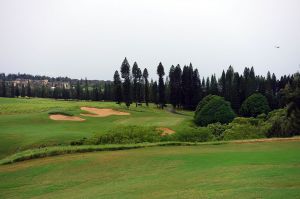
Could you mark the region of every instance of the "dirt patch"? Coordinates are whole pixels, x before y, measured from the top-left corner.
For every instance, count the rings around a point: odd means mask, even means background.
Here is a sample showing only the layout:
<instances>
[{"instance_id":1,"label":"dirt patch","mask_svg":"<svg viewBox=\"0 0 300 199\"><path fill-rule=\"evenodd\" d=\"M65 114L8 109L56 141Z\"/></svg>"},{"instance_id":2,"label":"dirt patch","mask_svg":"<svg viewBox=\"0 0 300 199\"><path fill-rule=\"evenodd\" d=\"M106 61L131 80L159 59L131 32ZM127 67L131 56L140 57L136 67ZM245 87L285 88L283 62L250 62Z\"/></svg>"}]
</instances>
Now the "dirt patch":
<instances>
[{"instance_id":1,"label":"dirt patch","mask_svg":"<svg viewBox=\"0 0 300 199\"><path fill-rule=\"evenodd\" d=\"M162 131L161 136L163 136L170 135L175 133L176 132L171 129L164 127L160 127L155 129Z\"/></svg>"},{"instance_id":2,"label":"dirt patch","mask_svg":"<svg viewBox=\"0 0 300 199\"><path fill-rule=\"evenodd\" d=\"M53 120L68 121L84 121L85 119L75 116L69 116L58 114L53 114L48 117Z\"/></svg>"},{"instance_id":3,"label":"dirt patch","mask_svg":"<svg viewBox=\"0 0 300 199\"><path fill-rule=\"evenodd\" d=\"M88 107L81 107L81 110L87 111L91 113L92 114L80 114L84 116L95 117L105 117L113 115L130 115L130 113L117 111L112 109L104 109Z\"/></svg>"}]
</instances>

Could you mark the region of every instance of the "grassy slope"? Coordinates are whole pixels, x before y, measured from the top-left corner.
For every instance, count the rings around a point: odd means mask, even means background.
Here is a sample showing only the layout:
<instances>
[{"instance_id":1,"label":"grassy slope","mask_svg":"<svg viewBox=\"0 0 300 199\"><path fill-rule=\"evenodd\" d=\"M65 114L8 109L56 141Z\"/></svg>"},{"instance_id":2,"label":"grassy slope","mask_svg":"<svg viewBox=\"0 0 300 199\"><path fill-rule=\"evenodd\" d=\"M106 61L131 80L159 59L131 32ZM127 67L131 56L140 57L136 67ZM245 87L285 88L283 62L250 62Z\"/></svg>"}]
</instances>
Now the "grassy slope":
<instances>
[{"instance_id":1,"label":"grassy slope","mask_svg":"<svg viewBox=\"0 0 300 199\"><path fill-rule=\"evenodd\" d=\"M130 125L143 125L169 127L177 131L184 129L189 124L192 119L192 112L183 112L187 115L173 114L165 110L160 110L151 105L151 108L141 107L135 108L133 104L128 111L125 106L120 106L112 102L102 102L66 101L47 99L22 99L0 98L0 159L8 155L16 152L22 150L39 146L44 144L47 145L66 144L73 140L92 136L96 134L100 134L115 126ZM106 107L124 110L130 112L131 116L112 116L104 118L83 117L88 120L84 122L62 121L53 121L48 118L48 111L59 110L67 111L76 115L80 115L80 106Z\"/></svg>"},{"instance_id":2,"label":"grassy slope","mask_svg":"<svg viewBox=\"0 0 300 199\"><path fill-rule=\"evenodd\" d=\"M100 152L60 156L34 160L18 163L11 165L0 166L0 198L28 198L32 197L41 198L297 198L300 194L300 141L295 142L283 142L239 144L210 145L145 148L125 151Z\"/></svg>"}]
</instances>

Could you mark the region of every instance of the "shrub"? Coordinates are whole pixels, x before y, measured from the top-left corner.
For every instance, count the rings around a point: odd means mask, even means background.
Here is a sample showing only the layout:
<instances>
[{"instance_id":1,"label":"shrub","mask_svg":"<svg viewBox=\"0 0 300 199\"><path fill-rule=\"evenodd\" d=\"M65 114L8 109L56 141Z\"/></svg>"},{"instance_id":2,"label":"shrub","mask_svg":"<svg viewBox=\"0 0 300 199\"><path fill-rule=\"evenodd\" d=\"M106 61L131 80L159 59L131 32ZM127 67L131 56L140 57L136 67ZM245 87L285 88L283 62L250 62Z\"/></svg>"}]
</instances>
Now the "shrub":
<instances>
[{"instance_id":1,"label":"shrub","mask_svg":"<svg viewBox=\"0 0 300 199\"><path fill-rule=\"evenodd\" d=\"M266 97L261 94L257 93L250 95L243 103L240 109L240 114L243 116L251 117L255 117L260 114L264 113L267 114L270 110L270 108Z\"/></svg>"},{"instance_id":2,"label":"shrub","mask_svg":"<svg viewBox=\"0 0 300 199\"><path fill-rule=\"evenodd\" d=\"M161 135L160 137L161 132L157 131L155 127L151 127L131 126L119 126L110 130L106 133L102 135L98 136L95 137L88 141L89 143L93 142L95 142L91 144L131 144L135 143L152 142L156 142L160 141L161 137Z\"/></svg>"},{"instance_id":3,"label":"shrub","mask_svg":"<svg viewBox=\"0 0 300 199\"><path fill-rule=\"evenodd\" d=\"M285 109L277 109L279 110L275 110L269 113L266 121L270 126L267 133L267 137L290 137L295 135L299 135L300 131L300 129L296 128L295 129L291 123L291 119L288 117L287 116L287 110Z\"/></svg>"},{"instance_id":4,"label":"shrub","mask_svg":"<svg viewBox=\"0 0 300 199\"><path fill-rule=\"evenodd\" d=\"M218 122L218 123L209 124L207 127L210 129L213 135L215 140L223 140L223 134L226 129L227 129L227 125L222 124Z\"/></svg>"},{"instance_id":5,"label":"shrub","mask_svg":"<svg viewBox=\"0 0 300 199\"><path fill-rule=\"evenodd\" d=\"M180 131L177 135L177 139L180 141L187 142L204 142L213 140L213 136L212 131L208 128L204 127L200 127L198 128L191 128L188 130L181 132Z\"/></svg>"},{"instance_id":6,"label":"shrub","mask_svg":"<svg viewBox=\"0 0 300 199\"><path fill-rule=\"evenodd\" d=\"M263 120L255 119L257 118L251 118L237 117L229 124L223 134L224 140L235 140L250 139L254 139L266 137L267 129L268 131L268 126L267 126L263 124Z\"/></svg>"},{"instance_id":7,"label":"shrub","mask_svg":"<svg viewBox=\"0 0 300 199\"><path fill-rule=\"evenodd\" d=\"M209 95L202 100L197 107L194 118L195 118L195 123L201 126L205 126L209 124L219 122L222 124L231 122L234 118L235 116L234 112L231 107L229 102L225 101L222 97L214 95Z\"/></svg>"}]
</instances>

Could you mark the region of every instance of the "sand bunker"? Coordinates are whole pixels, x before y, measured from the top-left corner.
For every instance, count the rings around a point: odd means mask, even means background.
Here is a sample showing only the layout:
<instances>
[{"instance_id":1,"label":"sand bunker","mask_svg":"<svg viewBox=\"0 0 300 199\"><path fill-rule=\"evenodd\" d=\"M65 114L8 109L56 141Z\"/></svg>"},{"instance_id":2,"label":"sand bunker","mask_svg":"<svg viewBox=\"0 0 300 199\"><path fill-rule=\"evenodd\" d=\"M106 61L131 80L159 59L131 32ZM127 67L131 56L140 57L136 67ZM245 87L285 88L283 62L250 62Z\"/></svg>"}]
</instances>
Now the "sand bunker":
<instances>
[{"instance_id":1,"label":"sand bunker","mask_svg":"<svg viewBox=\"0 0 300 199\"><path fill-rule=\"evenodd\" d=\"M54 115L50 115L49 118L53 120L69 121L84 121L85 119L75 116L68 116L60 114L52 114Z\"/></svg>"},{"instance_id":2,"label":"sand bunker","mask_svg":"<svg viewBox=\"0 0 300 199\"><path fill-rule=\"evenodd\" d=\"M117 111L112 109L104 109L88 107L81 107L81 110L87 111L91 113L92 114L80 114L84 116L95 117L105 117L113 115L130 115L130 113Z\"/></svg>"},{"instance_id":3,"label":"sand bunker","mask_svg":"<svg viewBox=\"0 0 300 199\"><path fill-rule=\"evenodd\" d=\"M161 136L163 136L170 135L175 133L176 132L171 129L163 127L160 127L156 129L162 131Z\"/></svg>"}]
</instances>

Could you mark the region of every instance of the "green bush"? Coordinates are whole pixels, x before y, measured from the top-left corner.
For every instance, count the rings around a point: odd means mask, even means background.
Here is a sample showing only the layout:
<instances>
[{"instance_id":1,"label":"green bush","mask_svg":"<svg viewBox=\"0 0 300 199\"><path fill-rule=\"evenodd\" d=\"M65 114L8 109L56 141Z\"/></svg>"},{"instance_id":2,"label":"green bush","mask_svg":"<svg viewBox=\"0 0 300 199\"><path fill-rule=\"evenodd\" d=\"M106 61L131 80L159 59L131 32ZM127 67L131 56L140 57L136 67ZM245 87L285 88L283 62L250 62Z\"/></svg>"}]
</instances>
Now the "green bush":
<instances>
[{"instance_id":1,"label":"green bush","mask_svg":"<svg viewBox=\"0 0 300 199\"><path fill-rule=\"evenodd\" d=\"M156 142L160 141L161 137L161 132L157 131L155 127L151 127L131 126L117 126L106 133L102 135L98 136L95 137L88 141L86 141L90 144L130 144L148 142Z\"/></svg>"},{"instance_id":2,"label":"green bush","mask_svg":"<svg viewBox=\"0 0 300 199\"><path fill-rule=\"evenodd\" d=\"M229 124L223 134L224 140L236 140L251 139L255 139L267 137L266 136L267 131L269 127L263 124L263 120L260 120L255 118L251 118L237 117Z\"/></svg>"},{"instance_id":3,"label":"green bush","mask_svg":"<svg viewBox=\"0 0 300 199\"><path fill-rule=\"evenodd\" d=\"M287 118L287 110L285 109L277 109L279 110L275 110L269 113L266 121L270 126L267 133L267 137L290 137L295 135L299 135L300 131L300 129L294 128L292 124L291 125L291 120L288 116Z\"/></svg>"},{"instance_id":4,"label":"green bush","mask_svg":"<svg viewBox=\"0 0 300 199\"><path fill-rule=\"evenodd\" d=\"M209 124L219 122L222 124L231 122L234 118L235 114L231 107L229 102L225 101L222 97L214 95L209 95L202 100L197 107L194 118L196 124L201 126L205 126Z\"/></svg>"},{"instance_id":5,"label":"green bush","mask_svg":"<svg viewBox=\"0 0 300 199\"><path fill-rule=\"evenodd\" d=\"M208 128L204 127L200 127L198 128L191 128L188 130L181 132L180 131L177 135L177 139L180 141L187 142L204 142L213 140L213 136L212 131Z\"/></svg>"},{"instance_id":6,"label":"green bush","mask_svg":"<svg viewBox=\"0 0 300 199\"><path fill-rule=\"evenodd\" d=\"M255 117L260 114L264 113L267 114L270 110L270 108L266 97L261 94L257 93L250 95L243 103L240 109L240 113L242 116L251 117Z\"/></svg>"},{"instance_id":7,"label":"green bush","mask_svg":"<svg viewBox=\"0 0 300 199\"><path fill-rule=\"evenodd\" d=\"M218 122L218 123L209 124L207 127L211 130L215 140L223 140L223 136L224 136L223 134L226 129L227 129L227 125L222 124Z\"/></svg>"}]
</instances>

